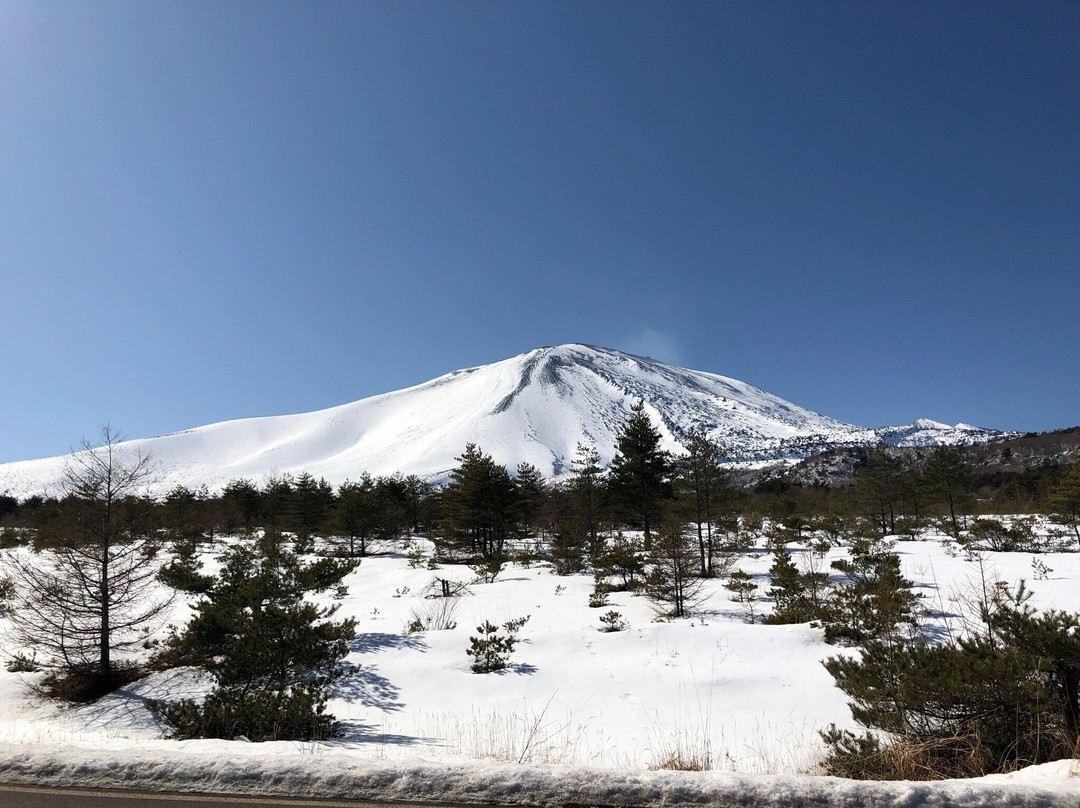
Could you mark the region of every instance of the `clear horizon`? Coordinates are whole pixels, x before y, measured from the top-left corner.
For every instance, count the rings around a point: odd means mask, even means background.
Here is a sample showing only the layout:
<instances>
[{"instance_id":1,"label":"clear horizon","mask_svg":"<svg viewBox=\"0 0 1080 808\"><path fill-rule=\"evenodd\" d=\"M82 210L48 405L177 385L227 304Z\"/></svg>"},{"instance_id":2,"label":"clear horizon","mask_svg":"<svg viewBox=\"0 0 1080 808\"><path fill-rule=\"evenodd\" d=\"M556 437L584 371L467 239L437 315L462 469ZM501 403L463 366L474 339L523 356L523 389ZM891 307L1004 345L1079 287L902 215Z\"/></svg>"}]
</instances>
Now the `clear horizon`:
<instances>
[{"instance_id":1,"label":"clear horizon","mask_svg":"<svg viewBox=\"0 0 1080 808\"><path fill-rule=\"evenodd\" d=\"M22 2L0 1L0 420L0 463L63 454L107 422L135 439L226 420L318 410L417 384L452 371L571 341L599 345L745 381L812 411L862 426L900 425L919 418L1022 431L1045 431L1079 424L1080 292L1080 8L1076 4L800 3L259 3Z\"/></svg>"}]
</instances>

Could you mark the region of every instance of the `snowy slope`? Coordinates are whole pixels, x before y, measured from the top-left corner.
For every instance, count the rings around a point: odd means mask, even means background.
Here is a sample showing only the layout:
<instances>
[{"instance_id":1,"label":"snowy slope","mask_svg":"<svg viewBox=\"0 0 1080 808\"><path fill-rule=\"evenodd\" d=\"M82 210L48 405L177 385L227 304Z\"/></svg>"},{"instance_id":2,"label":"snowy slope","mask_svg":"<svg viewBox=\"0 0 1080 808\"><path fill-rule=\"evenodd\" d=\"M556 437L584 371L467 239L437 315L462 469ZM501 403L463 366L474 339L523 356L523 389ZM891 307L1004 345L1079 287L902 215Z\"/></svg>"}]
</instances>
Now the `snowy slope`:
<instances>
[{"instance_id":1,"label":"snowy slope","mask_svg":"<svg viewBox=\"0 0 1080 808\"><path fill-rule=\"evenodd\" d=\"M310 413L229 421L125 444L126 451L148 451L158 463L157 493L177 485L218 487L238 477L260 480L267 475L306 472L336 484L367 471L373 474L410 473L437 480L445 477L468 442L474 442L510 468L529 461L549 477L566 474L578 442L594 442L604 462L610 461L617 431L635 401L643 398L670 451L678 451L678 441L692 428L703 426L727 448L732 462L802 457L831 446L878 442L880 432L847 424L797 406L743 382L604 348L572 344L542 348L487 365L457 371L417 386ZM65 459L48 458L0 465L0 491L19 497L56 491ZM933 422L917 422L887 435L889 443L935 443ZM965 428L963 443L1001 433ZM957 431L944 425L934 425L942 435Z\"/></svg>"}]
</instances>

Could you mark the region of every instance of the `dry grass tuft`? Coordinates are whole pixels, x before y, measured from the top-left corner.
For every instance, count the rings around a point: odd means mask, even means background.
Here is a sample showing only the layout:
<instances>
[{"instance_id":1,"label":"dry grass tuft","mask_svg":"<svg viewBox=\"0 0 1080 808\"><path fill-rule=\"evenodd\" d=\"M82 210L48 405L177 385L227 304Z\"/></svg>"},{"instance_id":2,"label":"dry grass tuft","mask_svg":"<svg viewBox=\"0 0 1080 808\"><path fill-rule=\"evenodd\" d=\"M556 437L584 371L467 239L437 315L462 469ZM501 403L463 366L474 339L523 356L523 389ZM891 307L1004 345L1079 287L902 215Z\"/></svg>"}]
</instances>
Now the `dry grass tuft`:
<instances>
[{"instance_id":1,"label":"dry grass tuft","mask_svg":"<svg viewBox=\"0 0 1080 808\"><path fill-rule=\"evenodd\" d=\"M669 755L649 766L650 770L704 771L710 771L713 767L712 755L709 748L689 750L679 749L671 751Z\"/></svg>"}]
</instances>

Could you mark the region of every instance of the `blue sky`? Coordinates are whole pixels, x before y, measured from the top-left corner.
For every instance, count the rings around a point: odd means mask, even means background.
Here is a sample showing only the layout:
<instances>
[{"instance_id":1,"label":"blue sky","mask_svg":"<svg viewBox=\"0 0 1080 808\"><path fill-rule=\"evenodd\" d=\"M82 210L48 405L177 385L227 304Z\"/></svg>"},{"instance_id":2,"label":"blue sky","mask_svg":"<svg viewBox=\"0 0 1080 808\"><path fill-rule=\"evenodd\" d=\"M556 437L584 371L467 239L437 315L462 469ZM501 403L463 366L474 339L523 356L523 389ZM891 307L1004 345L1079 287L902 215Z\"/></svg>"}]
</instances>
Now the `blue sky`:
<instances>
[{"instance_id":1,"label":"blue sky","mask_svg":"<svg viewBox=\"0 0 1080 808\"><path fill-rule=\"evenodd\" d=\"M461 367L490 362L543 345L586 341L742 379L826 415L869 426L930 419L1041 431L1080 423L1080 9L1077 3L175 2L0 2L0 462L63 453L106 421L137 438L232 418L312 410L403 387Z\"/></svg>"}]
</instances>

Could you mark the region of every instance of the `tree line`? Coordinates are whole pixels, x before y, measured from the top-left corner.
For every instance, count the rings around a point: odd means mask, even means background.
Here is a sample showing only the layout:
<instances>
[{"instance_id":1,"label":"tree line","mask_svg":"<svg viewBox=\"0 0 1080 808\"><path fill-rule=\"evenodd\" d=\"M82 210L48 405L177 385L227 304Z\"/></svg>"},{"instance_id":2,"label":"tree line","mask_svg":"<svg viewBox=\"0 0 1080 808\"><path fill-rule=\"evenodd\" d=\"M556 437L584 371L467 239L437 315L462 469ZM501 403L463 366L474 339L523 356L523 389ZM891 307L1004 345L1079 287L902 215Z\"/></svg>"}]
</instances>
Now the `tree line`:
<instances>
[{"instance_id":1,"label":"tree line","mask_svg":"<svg viewBox=\"0 0 1080 808\"><path fill-rule=\"evenodd\" d=\"M1068 528L1080 546L1080 463L1046 466L1025 472L982 474L956 448L940 447L922 456L882 446L858 451L853 481L841 485L799 484L776 475L748 485L726 468L724 452L704 429L693 430L684 438L681 455L661 450L661 435L640 401L620 428L611 467L602 467L596 445L579 443L566 480L553 483L527 462L512 471L498 464L476 444L466 445L446 486L434 486L415 475L359 476L335 487L307 473L272 475L261 481L235 479L216 491L179 485L157 499L132 489L115 498L112 508L130 532L161 536L172 543L194 547L221 537L267 528L294 535L303 546L318 538L350 557L367 555L372 542L418 533L443 536L442 550L450 555L486 557L505 553L508 542L530 537L550 543L552 553L572 569L600 537L622 529L641 530L648 545L665 518L674 517L693 525L697 538L699 571L707 577L715 566L717 544L735 521L778 523L797 537L815 529L884 535L913 535L933 524L957 538L977 515L1024 512L1050 514ZM0 544L16 542L17 528L32 528L36 541L47 543L63 533L80 508L78 492L67 490L59 497L0 498Z\"/></svg>"},{"instance_id":2,"label":"tree line","mask_svg":"<svg viewBox=\"0 0 1080 808\"><path fill-rule=\"evenodd\" d=\"M151 577L198 598L195 619L171 633L155 664L200 664L218 683L206 701L151 705L178 737L232 737L239 726L257 737L325 737L334 733L333 717L324 714L328 684L337 677L355 625L306 600L308 593L340 590L344 578L376 543L421 534L433 540L437 561L468 562L492 579L511 556L549 559L558 575L591 571L595 585L588 606L604 607L610 591L629 590L648 595L663 618L693 614L704 580L723 576L724 586L754 622L759 585L732 565L754 546L772 553L769 623L818 623L829 642L861 645L863 658L830 660L829 668L865 723L922 742L928 727L951 726L941 718L917 713L929 695L968 705L974 719L1001 706L992 700L968 703L978 692L962 674L980 664L1000 673L1002 652L1046 667L1045 688L1032 697L1058 711L1038 719L1059 734L981 743L977 751L990 769L1021 762L1013 750L1059 749L1076 733L1080 643L1075 616L1034 613L1020 593L993 592L980 607L987 643L948 642L932 653L918 634L918 601L886 539L935 524L969 551L1041 549L1034 531L977 515L988 503L970 467L955 449L939 447L918 463L883 446L867 451L848 487L798 486L776 477L744 489L735 483L719 446L704 429L690 431L678 456L662 450L662 435L639 400L618 431L613 463L604 469L595 445L579 444L566 481L555 484L527 463L510 472L473 443L465 447L445 486L434 487L411 475L364 475L335 487L308 474L232 481L218 492L175 487L159 500L141 493L153 472L150 458L117 455L118 436L106 427L100 445L71 456L62 497L4 504L4 543L30 543L36 554L8 554L4 573L19 586L19 603L8 613L20 644L43 651L61 675L48 678L53 694L92 699L140 673L115 659L143 642L169 599L149 597ZM894 750L866 737L836 732L828 737L835 771L870 770ZM1080 465L1057 471L1045 499L1056 518L1075 534L1080 503ZM223 535L243 537L225 544L219 573L209 576L201 570L200 551ZM910 659L926 652L954 678L925 678ZM599 619L607 631L625 628L621 615L611 610ZM843 545L851 551L831 564L833 579L823 562L828 549ZM972 749L956 743L957 755L934 746L934 753L955 763ZM873 701L884 687L887 691L898 716ZM14 660L32 670L34 659Z\"/></svg>"}]
</instances>

